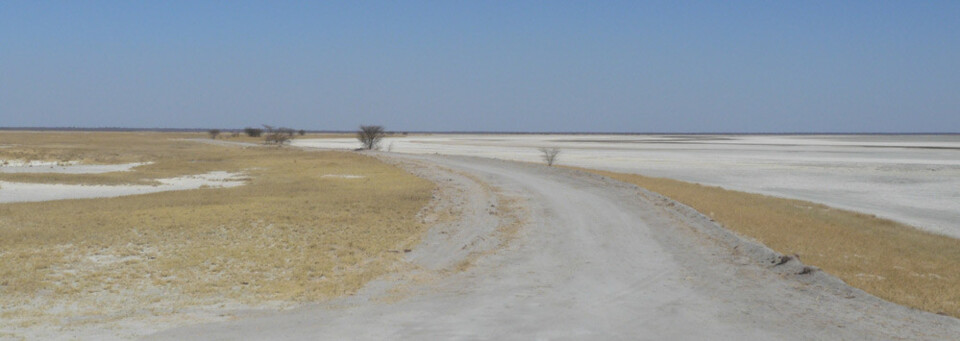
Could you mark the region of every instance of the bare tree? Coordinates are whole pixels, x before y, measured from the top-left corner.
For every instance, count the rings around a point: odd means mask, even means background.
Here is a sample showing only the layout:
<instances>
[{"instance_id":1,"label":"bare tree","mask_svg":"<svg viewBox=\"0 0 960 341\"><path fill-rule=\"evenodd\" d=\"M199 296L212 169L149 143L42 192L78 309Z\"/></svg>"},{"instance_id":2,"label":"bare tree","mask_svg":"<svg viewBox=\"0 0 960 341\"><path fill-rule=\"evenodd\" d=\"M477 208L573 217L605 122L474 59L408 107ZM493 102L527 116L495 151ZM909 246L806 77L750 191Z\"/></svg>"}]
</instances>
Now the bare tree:
<instances>
[{"instance_id":1,"label":"bare tree","mask_svg":"<svg viewBox=\"0 0 960 341\"><path fill-rule=\"evenodd\" d=\"M543 147L545 148L539 148L539 150L542 154L542 159L546 162L548 166L552 166L555 162L557 158L561 151L559 148L549 148Z\"/></svg>"},{"instance_id":2,"label":"bare tree","mask_svg":"<svg viewBox=\"0 0 960 341\"><path fill-rule=\"evenodd\" d=\"M212 130L208 130L208 134L209 134L211 139L215 139L220 135L221 131L222 130L216 129L210 129Z\"/></svg>"},{"instance_id":3,"label":"bare tree","mask_svg":"<svg viewBox=\"0 0 960 341\"><path fill-rule=\"evenodd\" d=\"M370 150L375 149L379 149L380 142L385 135L385 131L382 126L374 125L361 125L357 133L357 138L362 144L364 149Z\"/></svg>"}]
</instances>

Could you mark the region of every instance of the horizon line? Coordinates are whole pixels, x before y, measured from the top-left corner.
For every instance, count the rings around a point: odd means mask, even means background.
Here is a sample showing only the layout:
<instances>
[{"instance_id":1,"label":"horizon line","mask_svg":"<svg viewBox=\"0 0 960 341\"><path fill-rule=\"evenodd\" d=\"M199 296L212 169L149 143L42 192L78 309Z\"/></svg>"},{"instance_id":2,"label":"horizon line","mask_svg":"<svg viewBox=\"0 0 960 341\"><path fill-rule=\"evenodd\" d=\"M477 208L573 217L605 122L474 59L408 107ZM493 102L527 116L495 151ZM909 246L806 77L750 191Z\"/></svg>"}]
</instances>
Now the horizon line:
<instances>
[{"instance_id":1,"label":"horizon line","mask_svg":"<svg viewBox=\"0 0 960 341\"><path fill-rule=\"evenodd\" d=\"M548 132L538 131L474 131L460 130L442 131L386 130L390 134L493 134L516 135L674 135L678 134L687 135L960 135L960 132L692 132L674 131L630 132L578 131L552 131ZM216 129L232 132L241 132L246 128L159 128L123 127L0 127L0 131L66 131L89 132L205 132ZM327 133L332 134L355 133L357 130L320 130L302 129L308 133Z\"/></svg>"}]
</instances>

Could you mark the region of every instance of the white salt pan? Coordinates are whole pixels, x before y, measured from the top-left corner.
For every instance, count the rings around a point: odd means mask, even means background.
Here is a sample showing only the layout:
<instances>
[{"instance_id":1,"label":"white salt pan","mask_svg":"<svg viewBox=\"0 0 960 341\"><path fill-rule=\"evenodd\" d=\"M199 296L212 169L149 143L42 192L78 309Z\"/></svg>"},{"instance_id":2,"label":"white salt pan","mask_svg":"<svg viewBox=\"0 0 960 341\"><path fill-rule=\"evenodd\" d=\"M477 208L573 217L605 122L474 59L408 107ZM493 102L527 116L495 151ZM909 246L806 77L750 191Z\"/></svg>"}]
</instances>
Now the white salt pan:
<instances>
[{"instance_id":1,"label":"white salt pan","mask_svg":"<svg viewBox=\"0 0 960 341\"><path fill-rule=\"evenodd\" d=\"M166 191L195 189L203 187L223 188L240 186L245 183L240 174L219 171L203 174L164 179L157 179L162 184L157 186L145 185L118 185L114 186L102 185L77 185L22 183L0 181L0 203L49 201L54 200L113 197L160 192Z\"/></svg>"},{"instance_id":2,"label":"white salt pan","mask_svg":"<svg viewBox=\"0 0 960 341\"><path fill-rule=\"evenodd\" d=\"M75 174L94 174L114 172L129 171L135 167L152 164L152 162L132 163L105 165L81 165L78 161L60 162L36 161L8 160L0 160L0 173L52 173Z\"/></svg>"}]
</instances>

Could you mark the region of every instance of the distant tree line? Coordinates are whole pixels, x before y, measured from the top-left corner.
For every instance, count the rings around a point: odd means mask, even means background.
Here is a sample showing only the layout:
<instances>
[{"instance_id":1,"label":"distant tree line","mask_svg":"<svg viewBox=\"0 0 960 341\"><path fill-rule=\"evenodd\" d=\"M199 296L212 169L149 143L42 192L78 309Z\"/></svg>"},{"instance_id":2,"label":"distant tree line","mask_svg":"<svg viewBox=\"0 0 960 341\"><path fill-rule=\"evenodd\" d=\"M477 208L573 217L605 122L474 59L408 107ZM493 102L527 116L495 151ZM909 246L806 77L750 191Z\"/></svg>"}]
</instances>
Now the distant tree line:
<instances>
[{"instance_id":1,"label":"distant tree line","mask_svg":"<svg viewBox=\"0 0 960 341\"><path fill-rule=\"evenodd\" d=\"M296 130L285 127L276 127L271 125L263 124L262 128L246 127L242 131L246 136L254 138L263 138L265 144L272 144L280 146L288 144L296 136L306 136L307 130ZM380 150L382 140L388 134L382 125L361 125L356 132L356 137L361 143L363 150ZM211 139L216 139L222 135L223 131L219 129L209 129L207 132ZM231 133L230 137L239 137L240 132L236 130L227 130ZM406 136L407 132L402 132L401 135Z\"/></svg>"},{"instance_id":2,"label":"distant tree line","mask_svg":"<svg viewBox=\"0 0 960 341\"><path fill-rule=\"evenodd\" d=\"M295 130L290 128L273 126L264 124L263 128L245 127L241 132L249 137L258 138L264 138L264 144L273 144L281 146L289 143L295 135L306 136L307 130ZM208 129L207 132L211 139L216 139L223 134L224 131L219 129ZM230 137L239 137L241 133L240 130L228 130Z\"/></svg>"}]
</instances>

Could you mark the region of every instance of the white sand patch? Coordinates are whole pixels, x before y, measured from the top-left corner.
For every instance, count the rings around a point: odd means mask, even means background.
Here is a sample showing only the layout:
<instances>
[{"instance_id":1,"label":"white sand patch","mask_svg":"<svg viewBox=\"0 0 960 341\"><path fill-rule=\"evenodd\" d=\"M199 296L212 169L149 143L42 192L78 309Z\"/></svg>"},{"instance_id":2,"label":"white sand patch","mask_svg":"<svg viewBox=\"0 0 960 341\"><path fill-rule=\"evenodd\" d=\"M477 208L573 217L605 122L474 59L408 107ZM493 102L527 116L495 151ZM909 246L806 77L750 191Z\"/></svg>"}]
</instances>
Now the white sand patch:
<instances>
[{"instance_id":1,"label":"white sand patch","mask_svg":"<svg viewBox=\"0 0 960 341\"><path fill-rule=\"evenodd\" d=\"M161 184L156 186L146 185L118 185L114 186L102 185L77 185L20 183L0 181L0 203L21 202L30 202L71 199L117 197L121 196L152 193L165 191L197 189L202 187L219 188L235 187L245 184L242 174L217 171L204 174L185 176L158 180Z\"/></svg>"},{"instance_id":2,"label":"white sand patch","mask_svg":"<svg viewBox=\"0 0 960 341\"><path fill-rule=\"evenodd\" d=\"M131 261L135 261L142 260L144 257L134 256L129 256L121 257L113 255L92 255L87 257L87 260L95 265L100 266L109 265Z\"/></svg>"},{"instance_id":3,"label":"white sand patch","mask_svg":"<svg viewBox=\"0 0 960 341\"><path fill-rule=\"evenodd\" d=\"M351 179L356 179L365 178L365 176L349 174L325 174L320 177L325 178L332 178Z\"/></svg>"},{"instance_id":4,"label":"white sand patch","mask_svg":"<svg viewBox=\"0 0 960 341\"><path fill-rule=\"evenodd\" d=\"M41 161L5 160L0 160L0 173L52 173L75 174L94 174L129 171L136 167L146 165L152 164L152 162L129 163L122 164L102 165L84 165L76 161L59 162Z\"/></svg>"},{"instance_id":5,"label":"white sand patch","mask_svg":"<svg viewBox=\"0 0 960 341\"><path fill-rule=\"evenodd\" d=\"M7 159L0 159L0 167L38 167L61 166L66 166L77 165L81 162L77 161L45 161L29 160Z\"/></svg>"}]
</instances>

